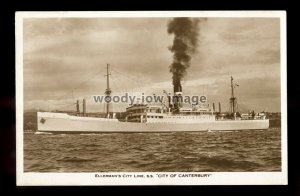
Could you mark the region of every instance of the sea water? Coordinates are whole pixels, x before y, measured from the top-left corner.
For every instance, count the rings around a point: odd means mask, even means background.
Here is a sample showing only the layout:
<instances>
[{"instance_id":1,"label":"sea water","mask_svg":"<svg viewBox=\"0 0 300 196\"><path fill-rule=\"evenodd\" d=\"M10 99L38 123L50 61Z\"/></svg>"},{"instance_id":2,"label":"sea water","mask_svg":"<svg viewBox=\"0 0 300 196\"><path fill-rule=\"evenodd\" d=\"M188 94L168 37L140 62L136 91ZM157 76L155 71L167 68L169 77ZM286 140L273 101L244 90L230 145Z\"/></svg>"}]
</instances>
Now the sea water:
<instances>
[{"instance_id":1,"label":"sea water","mask_svg":"<svg viewBox=\"0 0 300 196\"><path fill-rule=\"evenodd\" d=\"M252 171L258 172L281 171L281 130L273 128L266 130L250 130L223 132L219 131L201 132L181 132L159 133L110 133L88 134L46 134L39 132L28 132L24 133L24 171L27 172L245 172Z\"/></svg>"}]
</instances>

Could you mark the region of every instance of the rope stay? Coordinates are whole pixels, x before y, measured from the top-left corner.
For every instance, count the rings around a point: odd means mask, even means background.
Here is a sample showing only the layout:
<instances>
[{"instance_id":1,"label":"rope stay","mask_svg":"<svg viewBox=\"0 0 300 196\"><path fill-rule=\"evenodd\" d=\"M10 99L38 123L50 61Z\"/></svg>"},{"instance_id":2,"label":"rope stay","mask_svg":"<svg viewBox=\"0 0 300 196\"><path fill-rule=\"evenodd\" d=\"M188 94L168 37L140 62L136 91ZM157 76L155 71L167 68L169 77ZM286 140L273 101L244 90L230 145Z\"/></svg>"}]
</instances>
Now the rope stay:
<instances>
[{"instance_id":1,"label":"rope stay","mask_svg":"<svg viewBox=\"0 0 300 196\"><path fill-rule=\"evenodd\" d=\"M111 66L111 69L112 71L118 73L115 75L122 76L127 79L131 79L129 80L134 81L140 91L142 88L142 86L146 86L146 83L140 80L140 78L134 77L130 74L127 74L123 72L118 71L115 67L116 66ZM124 82L120 82L123 84L124 84Z\"/></svg>"},{"instance_id":2,"label":"rope stay","mask_svg":"<svg viewBox=\"0 0 300 196\"><path fill-rule=\"evenodd\" d=\"M62 101L65 98L70 96L71 101L71 105L68 99L66 102L54 103L48 104L48 109L49 111L49 107L58 106L58 108L56 107L52 108L55 110L59 110L72 106L76 105L76 103L74 99L74 93L79 89L85 84L93 79L100 74L105 73L102 69L94 73L94 70L88 77L66 93L61 96L56 97L53 101L56 102ZM133 76L129 74L123 73L117 70L115 66L110 66L111 70L110 71L116 73L111 75L114 77L111 78L114 86L113 88L116 89L121 92L127 89L131 89L133 93L133 89L131 84L128 86L128 82L121 81L119 77L122 77L127 81L129 80L134 82L134 85L138 86L138 90L142 90L142 85L140 84L146 84L144 82ZM122 88L122 83L123 85L127 85L127 86L123 87ZM118 77L113 76L117 74Z\"/></svg>"},{"instance_id":3,"label":"rope stay","mask_svg":"<svg viewBox=\"0 0 300 196\"><path fill-rule=\"evenodd\" d=\"M69 91L61 96L58 97L53 100L57 101L61 101L63 98L68 96L69 95L73 96L71 97L72 101L72 104L68 103L64 102L66 103L60 103L52 104L50 105L49 103L48 107L50 106L57 105L57 106L61 105L65 105L64 107L56 108L56 110L63 109L61 108L66 108L68 106L72 106L76 104L74 101L74 92L79 89L80 89L80 87L93 79L101 73L103 73L103 70L99 70L98 72L91 74L88 78L80 83L74 88Z\"/></svg>"}]
</instances>

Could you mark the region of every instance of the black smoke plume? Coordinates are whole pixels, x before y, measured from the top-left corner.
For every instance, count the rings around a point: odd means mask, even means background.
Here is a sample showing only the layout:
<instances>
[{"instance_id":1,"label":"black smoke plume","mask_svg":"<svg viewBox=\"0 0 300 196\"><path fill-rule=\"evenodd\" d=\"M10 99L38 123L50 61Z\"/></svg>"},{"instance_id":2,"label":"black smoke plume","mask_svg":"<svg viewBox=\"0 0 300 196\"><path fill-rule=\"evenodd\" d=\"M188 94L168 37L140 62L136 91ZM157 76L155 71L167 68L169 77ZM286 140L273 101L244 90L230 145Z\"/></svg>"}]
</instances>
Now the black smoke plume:
<instances>
[{"instance_id":1,"label":"black smoke plume","mask_svg":"<svg viewBox=\"0 0 300 196\"><path fill-rule=\"evenodd\" d=\"M186 73L186 69L190 66L191 56L196 52L198 44L198 39L199 25L200 19L184 18L174 18L169 22L168 27L168 33L174 35L173 45L168 48L173 54L173 61L169 68L171 73L173 74L172 78L173 80L174 92L181 91L181 82Z\"/></svg>"}]
</instances>

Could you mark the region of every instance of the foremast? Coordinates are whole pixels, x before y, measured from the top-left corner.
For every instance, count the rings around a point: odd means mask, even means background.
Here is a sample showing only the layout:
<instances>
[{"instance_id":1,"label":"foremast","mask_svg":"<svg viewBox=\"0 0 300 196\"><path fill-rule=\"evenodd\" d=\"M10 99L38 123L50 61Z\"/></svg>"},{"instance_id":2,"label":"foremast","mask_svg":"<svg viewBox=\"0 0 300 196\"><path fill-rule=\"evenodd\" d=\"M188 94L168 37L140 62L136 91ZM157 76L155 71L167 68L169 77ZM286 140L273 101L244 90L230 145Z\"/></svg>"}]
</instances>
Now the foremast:
<instances>
[{"instance_id":1,"label":"foremast","mask_svg":"<svg viewBox=\"0 0 300 196\"><path fill-rule=\"evenodd\" d=\"M106 113L108 117L110 110L111 91L112 92L109 85L109 77L111 74L109 72L109 64L107 64L107 74L105 75L107 78L107 87L105 91L105 96L106 94L105 98L106 102Z\"/></svg>"},{"instance_id":2,"label":"foremast","mask_svg":"<svg viewBox=\"0 0 300 196\"><path fill-rule=\"evenodd\" d=\"M235 112L235 108L237 104L237 100L234 94L234 88L236 84L233 83L233 79L234 80L232 76L231 77L231 90L230 105L230 111L233 115L236 111Z\"/></svg>"}]
</instances>

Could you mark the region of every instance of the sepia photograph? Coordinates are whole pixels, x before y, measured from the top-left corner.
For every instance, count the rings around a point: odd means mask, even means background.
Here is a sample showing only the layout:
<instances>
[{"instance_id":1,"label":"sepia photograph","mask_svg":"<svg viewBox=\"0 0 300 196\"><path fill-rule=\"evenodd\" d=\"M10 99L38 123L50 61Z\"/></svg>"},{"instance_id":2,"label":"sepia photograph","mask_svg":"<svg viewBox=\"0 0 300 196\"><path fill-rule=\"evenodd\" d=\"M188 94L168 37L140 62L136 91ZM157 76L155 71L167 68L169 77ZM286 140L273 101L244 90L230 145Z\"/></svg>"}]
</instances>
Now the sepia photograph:
<instances>
[{"instance_id":1,"label":"sepia photograph","mask_svg":"<svg viewBox=\"0 0 300 196\"><path fill-rule=\"evenodd\" d=\"M286 65L286 13L282 11L190 11L129 12L16 12L16 54L17 186L54 185L256 185L287 184L287 108Z\"/></svg>"}]
</instances>

